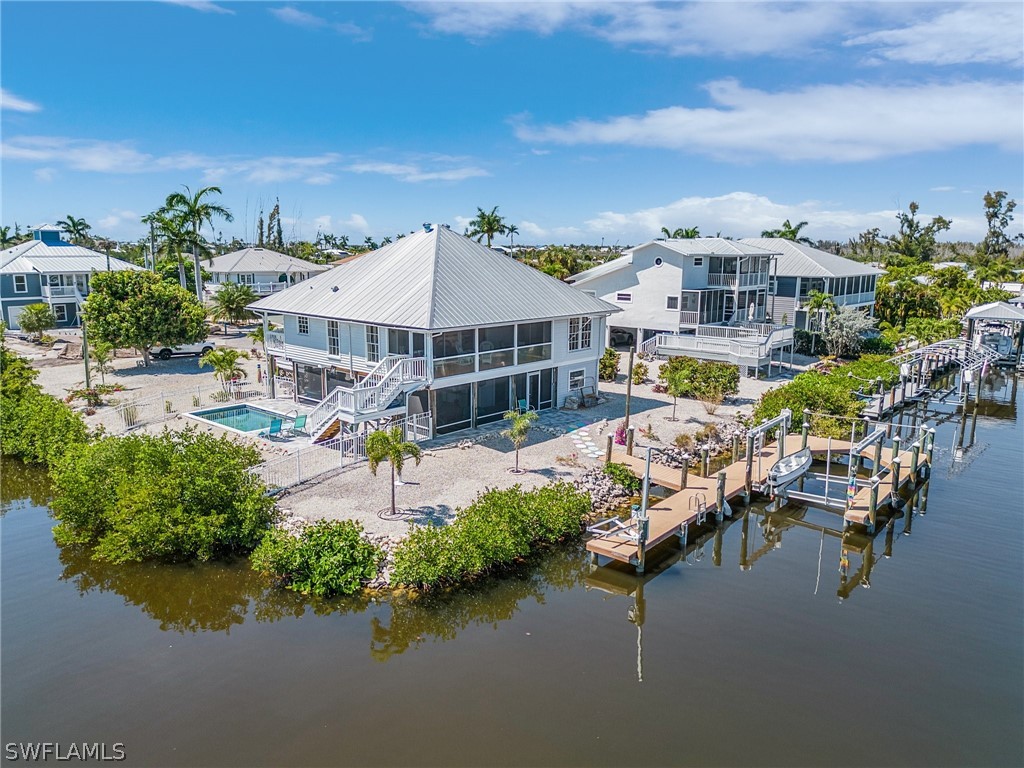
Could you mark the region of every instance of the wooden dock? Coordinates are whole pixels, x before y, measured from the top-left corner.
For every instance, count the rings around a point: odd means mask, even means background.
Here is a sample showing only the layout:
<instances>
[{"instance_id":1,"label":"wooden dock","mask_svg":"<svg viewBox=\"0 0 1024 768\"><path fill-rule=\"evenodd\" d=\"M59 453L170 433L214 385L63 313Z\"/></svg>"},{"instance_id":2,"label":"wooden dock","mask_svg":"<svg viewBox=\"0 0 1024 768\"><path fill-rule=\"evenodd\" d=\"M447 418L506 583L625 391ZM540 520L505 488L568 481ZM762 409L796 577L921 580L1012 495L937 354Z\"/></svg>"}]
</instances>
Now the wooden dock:
<instances>
[{"instance_id":1,"label":"wooden dock","mask_svg":"<svg viewBox=\"0 0 1024 768\"><path fill-rule=\"evenodd\" d=\"M621 524L597 533L586 542L586 549L594 557L601 556L633 565L642 571L645 551L675 536L685 540L691 528L704 522L706 515L711 514L721 519L730 509L719 509L720 500L727 507L730 500L747 494L748 472L751 493L765 488L769 470L781 457L778 441L763 445L748 456L731 463L714 475L705 478L688 472L683 489L684 471L652 463L650 471L650 485L676 492L662 500L652 500L647 509L646 536L641 544L642 521L637 513ZM822 505L844 514L845 524L857 523L872 527L877 508L898 499L900 489L908 483L915 483L922 467L928 464L930 452L923 438L915 446L900 451L898 461L893 460L891 447L880 449L882 459L876 468L873 463L879 452L878 447L861 450L861 458L872 462L872 478L867 482L861 481L856 495L837 509L838 503L821 498ZM834 456L849 455L853 445L850 441L808 436L805 443L813 455L824 457L830 452ZM626 465L639 479L644 477L646 460L615 449L611 454L611 462ZM801 434L790 434L785 439L785 456L801 449ZM836 484L846 489L848 477L832 476ZM801 494L801 502L814 503L806 494ZM719 483L725 483L720 494Z\"/></svg>"}]
</instances>

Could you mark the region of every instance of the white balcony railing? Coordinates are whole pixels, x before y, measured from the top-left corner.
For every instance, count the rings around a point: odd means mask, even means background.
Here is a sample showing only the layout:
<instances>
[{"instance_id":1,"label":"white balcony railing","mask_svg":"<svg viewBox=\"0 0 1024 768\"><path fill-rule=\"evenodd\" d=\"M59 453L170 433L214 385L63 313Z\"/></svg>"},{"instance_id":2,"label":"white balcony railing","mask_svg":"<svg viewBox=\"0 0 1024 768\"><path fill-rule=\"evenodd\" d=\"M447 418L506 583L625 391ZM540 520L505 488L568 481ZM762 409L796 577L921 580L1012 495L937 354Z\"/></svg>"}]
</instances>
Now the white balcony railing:
<instances>
[{"instance_id":1,"label":"white balcony railing","mask_svg":"<svg viewBox=\"0 0 1024 768\"><path fill-rule=\"evenodd\" d=\"M265 342L268 350L285 350L285 337L283 332L279 331L267 331L265 334Z\"/></svg>"},{"instance_id":2,"label":"white balcony railing","mask_svg":"<svg viewBox=\"0 0 1024 768\"><path fill-rule=\"evenodd\" d=\"M695 311L680 311L680 324L686 324L695 325L699 323L699 312Z\"/></svg>"},{"instance_id":3,"label":"white balcony railing","mask_svg":"<svg viewBox=\"0 0 1024 768\"><path fill-rule=\"evenodd\" d=\"M49 298L55 298L74 297L76 293L76 286L44 285L42 287L42 296Z\"/></svg>"},{"instance_id":4,"label":"white balcony railing","mask_svg":"<svg viewBox=\"0 0 1024 768\"><path fill-rule=\"evenodd\" d=\"M766 271L762 273L742 273L738 275L735 273L709 273L707 282L709 286L720 287L737 287L767 286L769 282L769 275Z\"/></svg>"}]
</instances>

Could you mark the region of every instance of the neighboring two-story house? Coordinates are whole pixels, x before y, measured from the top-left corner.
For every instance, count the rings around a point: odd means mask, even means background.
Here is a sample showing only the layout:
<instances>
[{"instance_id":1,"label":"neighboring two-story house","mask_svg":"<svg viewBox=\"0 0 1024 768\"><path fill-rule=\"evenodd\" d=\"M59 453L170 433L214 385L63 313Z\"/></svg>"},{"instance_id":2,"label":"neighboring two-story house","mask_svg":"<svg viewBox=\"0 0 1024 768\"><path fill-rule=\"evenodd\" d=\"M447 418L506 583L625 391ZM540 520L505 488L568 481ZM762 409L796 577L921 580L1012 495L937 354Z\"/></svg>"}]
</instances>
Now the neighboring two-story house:
<instances>
[{"instance_id":1,"label":"neighboring two-story house","mask_svg":"<svg viewBox=\"0 0 1024 768\"><path fill-rule=\"evenodd\" d=\"M569 278L574 286L619 308L608 338L630 339L641 351L664 355L686 355L699 358L734 362L752 374L772 362L772 355L792 346L792 328L781 328L771 321L770 291L775 259L780 251L722 238L660 239L630 249L620 257Z\"/></svg>"},{"instance_id":2,"label":"neighboring two-story house","mask_svg":"<svg viewBox=\"0 0 1024 768\"><path fill-rule=\"evenodd\" d=\"M330 266L317 264L283 254L261 247L250 247L213 258L206 267L213 277L206 287L215 292L224 283L238 283L249 285L257 294L266 295L283 290L297 283L328 270Z\"/></svg>"},{"instance_id":3,"label":"neighboring two-story house","mask_svg":"<svg viewBox=\"0 0 1024 768\"><path fill-rule=\"evenodd\" d=\"M617 308L441 226L431 226L256 302L249 307L280 328L265 331L276 395L315 405L306 426L313 439L323 439L388 417L432 413L433 434L450 433L500 420L506 411L519 407L541 410L561 406L569 393L596 386L598 361L603 351L607 317Z\"/></svg>"},{"instance_id":4,"label":"neighboring two-story house","mask_svg":"<svg viewBox=\"0 0 1024 768\"><path fill-rule=\"evenodd\" d=\"M61 240L61 229L51 225L43 225L33 230L33 239L4 250L0 254L0 317L12 331L19 329L18 315L25 306L38 303L48 303L56 318L58 327L71 327L79 325L79 310L89 292L90 277L93 273L142 268L116 258Z\"/></svg>"},{"instance_id":5,"label":"neighboring two-story house","mask_svg":"<svg viewBox=\"0 0 1024 768\"><path fill-rule=\"evenodd\" d=\"M830 294L837 305L857 307L873 316L877 278L884 272L874 267L799 243L780 238L745 238L739 242L778 252L773 278L772 292L774 299L770 306L774 317L804 330L808 329L810 321L806 307L809 295L814 291Z\"/></svg>"}]
</instances>

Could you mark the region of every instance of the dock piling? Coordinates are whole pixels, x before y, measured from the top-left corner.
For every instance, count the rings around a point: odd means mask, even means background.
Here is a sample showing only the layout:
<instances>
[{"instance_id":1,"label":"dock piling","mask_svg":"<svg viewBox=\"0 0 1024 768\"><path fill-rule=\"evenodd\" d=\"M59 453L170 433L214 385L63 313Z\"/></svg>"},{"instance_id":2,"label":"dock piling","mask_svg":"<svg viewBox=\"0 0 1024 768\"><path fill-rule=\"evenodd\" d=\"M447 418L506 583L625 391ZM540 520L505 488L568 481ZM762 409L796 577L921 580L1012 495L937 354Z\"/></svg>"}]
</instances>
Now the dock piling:
<instances>
[{"instance_id":1,"label":"dock piling","mask_svg":"<svg viewBox=\"0 0 1024 768\"><path fill-rule=\"evenodd\" d=\"M726 483L726 470L720 470L717 477L716 518L716 522L723 523L726 505L725 493Z\"/></svg>"},{"instance_id":2,"label":"dock piling","mask_svg":"<svg viewBox=\"0 0 1024 768\"><path fill-rule=\"evenodd\" d=\"M709 476L709 468L710 464L709 457L709 449L705 447L701 449L701 475L705 478Z\"/></svg>"},{"instance_id":3,"label":"dock piling","mask_svg":"<svg viewBox=\"0 0 1024 768\"><path fill-rule=\"evenodd\" d=\"M634 426L629 426L626 431L626 451L627 455L631 456L633 455L634 437Z\"/></svg>"},{"instance_id":4,"label":"dock piling","mask_svg":"<svg viewBox=\"0 0 1024 768\"><path fill-rule=\"evenodd\" d=\"M805 408L803 411L803 420L801 428L801 450L807 447L808 438L809 432L810 410Z\"/></svg>"},{"instance_id":5,"label":"dock piling","mask_svg":"<svg viewBox=\"0 0 1024 768\"><path fill-rule=\"evenodd\" d=\"M891 491L891 504L893 508L898 509L902 506L900 502L899 492L901 477L901 461L898 455L893 461L891 467L892 484Z\"/></svg>"},{"instance_id":6,"label":"dock piling","mask_svg":"<svg viewBox=\"0 0 1024 768\"><path fill-rule=\"evenodd\" d=\"M880 482L880 478L876 475L871 478L871 484L869 499L869 529L873 531L876 521L878 494L878 490Z\"/></svg>"},{"instance_id":7,"label":"dock piling","mask_svg":"<svg viewBox=\"0 0 1024 768\"><path fill-rule=\"evenodd\" d=\"M892 450L892 460L896 461L900 453L901 441L899 434L893 437Z\"/></svg>"},{"instance_id":8,"label":"dock piling","mask_svg":"<svg viewBox=\"0 0 1024 768\"><path fill-rule=\"evenodd\" d=\"M747 434L746 459L744 489L744 503L749 506L752 492L752 468L754 448L754 434Z\"/></svg>"},{"instance_id":9,"label":"dock piling","mask_svg":"<svg viewBox=\"0 0 1024 768\"><path fill-rule=\"evenodd\" d=\"M687 488L688 478L688 473L690 456L688 453L683 455L683 460L681 469L680 490L684 490Z\"/></svg>"},{"instance_id":10,"label":"dock piling","mask_svg":"<svg viewBox=\"0 0 1024 768\"><path fill-rule=\"evenodd\" d=\"M612 455L614 438L613 434L608 434L606 444L605 459L605 463L610 463Z\"/></svg>"},{"instance_id":11,"label":"dock piling","mask_svg":"<svg viewBox=\"0 0 1024 768\"><path fill-rule=\"evenodd\" d=\"M910 474L912 483L916 483L918 479L918 471L921 446L919 441L915 441L911 447L912 454L911 459L911 469Z\"/></svg>"},{"instance_id":12,"label":"dock piling","mask_svg":"<svg viewBox=\"0 0 1024 768\"><path fill-rule=\"evenodd\" d=\"M735 462L739 460L740 438L738 433L734 433L732 437L732 461Z\"/></svg>"}]
</instances>

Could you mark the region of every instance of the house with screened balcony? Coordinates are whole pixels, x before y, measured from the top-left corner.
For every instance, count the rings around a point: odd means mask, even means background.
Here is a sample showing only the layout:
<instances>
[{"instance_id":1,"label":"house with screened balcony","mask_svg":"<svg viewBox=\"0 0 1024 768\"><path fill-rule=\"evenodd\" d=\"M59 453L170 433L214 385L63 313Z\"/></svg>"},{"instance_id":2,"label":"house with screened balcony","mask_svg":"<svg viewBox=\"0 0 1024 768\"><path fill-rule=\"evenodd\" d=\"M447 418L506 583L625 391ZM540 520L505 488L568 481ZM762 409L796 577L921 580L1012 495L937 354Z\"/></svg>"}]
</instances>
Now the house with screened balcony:
<instances>
[{"instance_id":1,"label":"house with screened balcony","mask_svg":"<svg viewBox=\"0 0 1024 768\"><path fill-rule=\"evenodd\" d=\"M720 237L684 239L658 239L625 251L622 256L568 278L570 283L585 292L619 307L609 331L608 343L622 341L635 345L639 352L662 356L682 355L737 364L743 373L755 376L769 368L787 349L792 353L793 327L774 322L771 308L773 275L779 251Z\"/></svg>"},{"instance_id":2,"label":"house with screened balcony","mask_svg":"<svg viewBox=\"0 0 1024 768\"><path fill-rule=\"evenodd\" d=\"M597 362L603 352L607 318L617 308L439 225L426 228L253 303L250 308L262 317L275 394L312 408L305 426L315 442L405 417L427 418L430 436L451 433L501 420L506 411L516 408L539 410L561 407L570 395L597 386Z\"/></svg>"}]
</instances>

